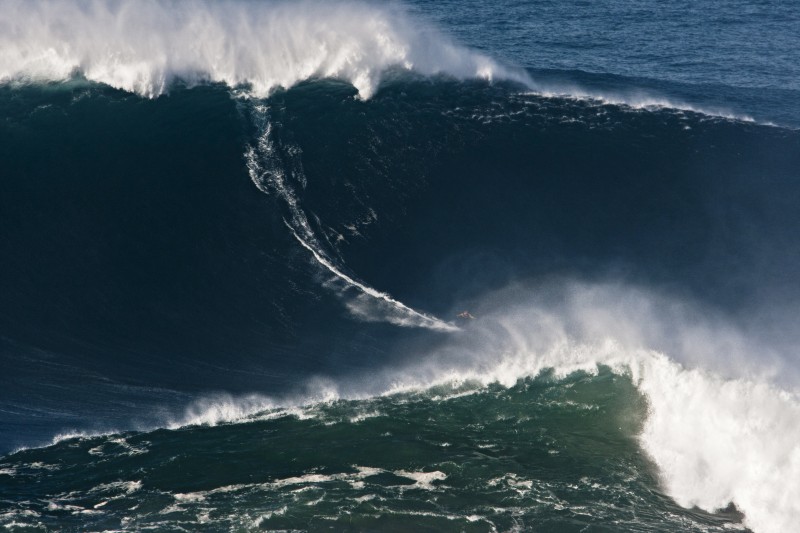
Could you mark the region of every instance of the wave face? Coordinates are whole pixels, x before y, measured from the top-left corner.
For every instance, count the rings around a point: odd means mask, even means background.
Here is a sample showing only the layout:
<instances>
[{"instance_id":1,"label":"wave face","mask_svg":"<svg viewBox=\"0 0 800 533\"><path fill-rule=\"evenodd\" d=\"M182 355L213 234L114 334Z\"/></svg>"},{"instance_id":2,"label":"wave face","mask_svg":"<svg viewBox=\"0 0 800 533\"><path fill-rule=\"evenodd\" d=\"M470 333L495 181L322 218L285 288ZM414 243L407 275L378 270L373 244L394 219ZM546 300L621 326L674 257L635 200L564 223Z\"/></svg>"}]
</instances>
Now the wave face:
<instances>
[{"instance_id":1,"label":"wave face","mask_svg":"<svg viewBox=\"0 0 800 533\"><path fill-rule=\"evenodd\" d=\"M10 530L272 529L465 530L790 531L800 519L800 367L797 363L800 262L800 134L791 85L739 87L723 72L704 86L673 78L632 78L627 70L589 73L518 61L525 69L509 68L453 41L425 21L433 17L477 47L484 42L451 6L257 2L75 2L5 2L0 13L0 295L0 524ZM524 17L512 5L480 17L487 48Z\"/></svg>"}]
</instances>

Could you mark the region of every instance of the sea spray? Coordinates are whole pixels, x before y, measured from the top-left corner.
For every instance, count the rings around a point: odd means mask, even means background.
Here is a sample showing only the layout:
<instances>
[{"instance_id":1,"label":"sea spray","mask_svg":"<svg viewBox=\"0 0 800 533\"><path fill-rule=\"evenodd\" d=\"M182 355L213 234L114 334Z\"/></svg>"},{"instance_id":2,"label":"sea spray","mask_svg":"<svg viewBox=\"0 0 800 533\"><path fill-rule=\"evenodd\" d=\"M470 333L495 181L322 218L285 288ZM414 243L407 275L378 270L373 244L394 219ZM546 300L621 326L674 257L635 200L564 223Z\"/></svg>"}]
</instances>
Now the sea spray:
<instances>
[{"instance_id":1,"label":"sea spray","mask_svg":"<svg viewBox=\"0 0 800 533\"><path fill-rule=\"evenodd\" d=\"M431 27L410 16L398 5L382 7L375 4L352 2L264 2L224 1L177 2L162 0L93 2L80 0L31 2L4 0L0 14L0 80L63 80L79 74L91 80L150 97L165 93L176 79L191 84L216 81L233 87L246 86L253 95L264 96L279 87L287 88L313 77L330 77L349 81L365 99L375 92L384 70L394 66L426 75L441 74L462 78L475 77L490 79L497 76L525 79L524 75L512 73L485 56L459 46Z\"/></svg>"},{"instance_id":2,"label":"sea spray","mask_svg":"<svg viewBox=\"0 0 800 533\"><path fill-rule=\"evenodd\" d=\"M510 390L531 379L549 375L558 382L568 382L577 375L599 375L608 370L629 380L647 400L642 425L633 436L657 466L664 488L680 505L717 512L733 504L744 514L745 525L758 532L784 532L800 515L796 500L799 488L783 478L800 479L800 436L792 428L800 427L800 402L796 392L770 385L768 373L759 376L743 366L727 369L727 378L707 369L720 363L714 347L728 348L737 329L716 319L694 322L695 331L674 327L684 314L657 313L657 309L682 309L688 314L694 305L637 288L613 284L597 285L567 282L557 298L552 293L536 304L522 297L519 288L490 295L481 307L481 321L408 367L394 366L366 379L361 375L337 382L319 377L304 385L305 392L281 398L259 396L235 397L208 397L189 407L184 416L168 423L174 429L198 425L213 426L222 423L249 423L287 418L324 421L346 402L372 417L382 416L386 403L400 405L406 402L453 401L466 395L487 395L497 385ZM699 339L698 330L704 330L705 345L670 339L687 352L667 354L647 348L647 344L661 345L665 332L688 331L689 338ZM365 420L364 414L346 414L339 420L355 423ZM439 479L434 471L424 479Z\"/></svg>"}]
</instances>

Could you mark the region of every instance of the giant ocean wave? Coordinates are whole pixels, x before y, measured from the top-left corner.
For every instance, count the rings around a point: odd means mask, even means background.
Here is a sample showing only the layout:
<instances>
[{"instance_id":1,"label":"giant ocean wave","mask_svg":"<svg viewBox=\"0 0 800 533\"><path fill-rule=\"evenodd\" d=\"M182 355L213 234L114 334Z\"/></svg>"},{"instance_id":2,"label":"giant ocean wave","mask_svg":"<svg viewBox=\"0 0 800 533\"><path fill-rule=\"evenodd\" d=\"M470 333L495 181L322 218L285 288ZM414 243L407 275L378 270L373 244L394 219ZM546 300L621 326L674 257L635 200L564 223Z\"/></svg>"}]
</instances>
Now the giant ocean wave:
<instances>
[{"instance_id":1,"label":"giant ocean wave","mask_svg":"<svg viewBox=\"0 0 800 533\"><path fill-rule=\"evenodd\" d=\"M7 162L2 184L0 361L15 374L1 393L5 428L1 449L17 451L0 458L0 525L87 529L202 528L391 528L412 521L433 530L497 530L615 524L629 530L787 531L800 519L799 384L796 361L799 242L796 235L800 138L796 130L741 120L744 116L624 91L546 83L453 42L400 7L360 3L5 2L0 17L0 160ZM465 308L477 319L458 319Z\"/></svg>"}]
</instances>

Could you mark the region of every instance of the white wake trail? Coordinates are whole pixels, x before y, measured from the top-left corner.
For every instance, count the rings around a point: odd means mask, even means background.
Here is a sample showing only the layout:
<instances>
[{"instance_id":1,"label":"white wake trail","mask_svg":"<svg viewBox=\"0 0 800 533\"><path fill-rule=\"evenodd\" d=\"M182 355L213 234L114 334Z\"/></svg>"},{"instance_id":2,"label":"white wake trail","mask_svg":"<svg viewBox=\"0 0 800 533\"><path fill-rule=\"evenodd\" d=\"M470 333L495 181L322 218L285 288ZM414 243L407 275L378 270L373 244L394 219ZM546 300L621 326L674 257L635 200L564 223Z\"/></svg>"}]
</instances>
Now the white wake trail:
<instances>
[{"instance_id":1,"label":"white wake trail","mask_svg":"<svg viewBox=\"0 0 800 533\"><path fill-rule=\"evenodd\" d=\"M281 150L273 140L273 127L269 119L269 109L263 105L255 105L252 109L253 120L261 132L256 145L249 148L245 156L250 177L257 188L266 194L274 194L284 202L291 219L283 221L298 242L311 253L317 264L324 268L342 285L337 291L350 312L361 320L375 322L382 321L404 327L417 327L446 332L459 331L457 326L416 310L382 292L377 290L347 274L324 251L300 203L290 180L294 180L298 186L305 187L306 183L298 150ZM351 288L359 292L354 298L349 292Z\"/></svg>"},{"instance_id":2,"label":"white wake trail","mask_svg":"<svg viewBox=\"0 0 800 533\"><path fill-rule=\"evenodd\" d=\"M432 329L444 331L458 331L460 328L436 318L415 310L409 307L385 293L381 292L358 281L341 271L298 235L287 223L298 242L311 253L318 262L334 275L350 286L357 289L367 296L386 303L396 312L386 315L386 320L397 325L406 326L426 327Z\"/></svg>"}]
</instances>

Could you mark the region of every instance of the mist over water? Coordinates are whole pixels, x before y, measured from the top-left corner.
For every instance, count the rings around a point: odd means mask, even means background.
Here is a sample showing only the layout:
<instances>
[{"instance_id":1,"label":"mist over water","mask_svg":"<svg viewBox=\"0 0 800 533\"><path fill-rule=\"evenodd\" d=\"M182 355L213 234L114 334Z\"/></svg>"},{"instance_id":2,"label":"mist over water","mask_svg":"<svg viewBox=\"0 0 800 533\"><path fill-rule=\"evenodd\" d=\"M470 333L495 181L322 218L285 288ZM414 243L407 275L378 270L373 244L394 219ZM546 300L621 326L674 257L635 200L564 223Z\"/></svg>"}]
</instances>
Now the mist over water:
<instances>
[{"instance_id":1,"label":"mist over water","mask_svg":"<svg viewBox=\"0 0 800 533\"><path fill-rule=\"evenodd\" d=\"M559 27L563 44L541 32L528 53L508 40L565 17L562 6L400 4L288 2L6 2L0 11L0 228L0 365L0 524L7 528L82 529L389 529L410 524L436 531L610 528L647 531L789 531L798 520L800 408L796 321L798 315L800 116L786 73L751 71L763 44L783 62L794 19L750 18L717 20L701 7L679 43L680 21L664 14L664 35L650 34L647 50L681 50L688 62L656 68L665 58L609 54L620 43L608 36L657 23L631 11L625 29L603 26L579 39L580 16ZM736 54L690 49L698 24L717 24L725 40L753 26L771 29L761 46L743 45ZM599 22L615 14L613 6L591 7ZM730 66L702 66L701 55Z\"/></svg>"}]
</instances>

